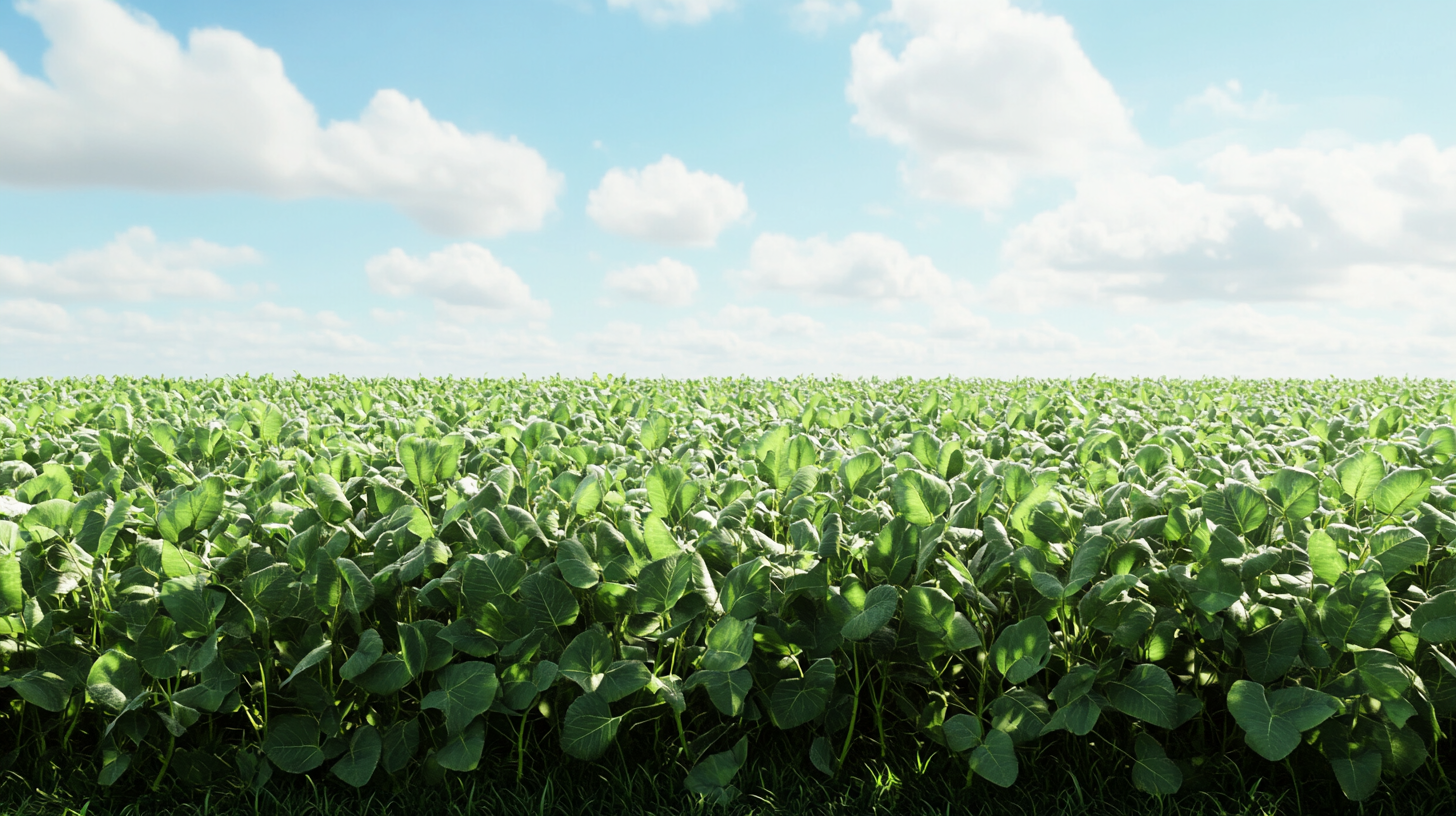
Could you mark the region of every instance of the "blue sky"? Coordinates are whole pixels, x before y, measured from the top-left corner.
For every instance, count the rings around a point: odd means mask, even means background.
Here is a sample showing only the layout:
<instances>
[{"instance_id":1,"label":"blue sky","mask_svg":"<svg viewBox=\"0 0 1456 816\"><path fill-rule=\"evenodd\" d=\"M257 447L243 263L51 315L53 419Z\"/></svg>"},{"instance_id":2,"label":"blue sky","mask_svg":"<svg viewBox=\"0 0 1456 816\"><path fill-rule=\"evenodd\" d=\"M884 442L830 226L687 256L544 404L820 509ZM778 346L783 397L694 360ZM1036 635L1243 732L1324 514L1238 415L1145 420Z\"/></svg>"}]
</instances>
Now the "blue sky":
<instances>
[{"instance_id":1,"label":"blue sky","mask_svg":"<svg viewBox=\"0 0 1456 816\"><path fill-rule=\"evenodd\" d=\"M510 375L846 374L1284 376L1452 375L1456 364L1456 125L1456 62L1443 55L1456 24L1456 4L1320 2L1174 4L1127 0L543 0L429 4L26 0L0 10L0 375L292 373Z\"/></svg>"}]
</instances>

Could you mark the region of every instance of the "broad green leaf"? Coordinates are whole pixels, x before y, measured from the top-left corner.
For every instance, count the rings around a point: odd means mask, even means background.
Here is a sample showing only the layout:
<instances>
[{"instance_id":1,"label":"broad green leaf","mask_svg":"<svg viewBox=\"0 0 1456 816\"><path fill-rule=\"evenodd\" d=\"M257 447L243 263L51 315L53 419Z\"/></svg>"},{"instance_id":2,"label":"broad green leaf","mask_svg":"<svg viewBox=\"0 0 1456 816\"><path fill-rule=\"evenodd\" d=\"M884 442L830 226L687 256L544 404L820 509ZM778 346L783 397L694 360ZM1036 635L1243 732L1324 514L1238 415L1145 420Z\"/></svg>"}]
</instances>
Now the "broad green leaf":
<instances>
[{"instance_id":1,"label":"broad green leaf","mask_svg":"<svg viewBox=\"0 0 1456 816\"><path fill-rule=\"evenodd\" d=\"M320 645L311 650L294 666L289 675L279 686L286 686L294 679L303 674L329 657L333 647L333 641L325 639Z\"/></svg>"},{"instance_id":2,"label":"broad green leaf","mask_svg":"<svg viewBox=\"0 0 1456 816\"><path fill-rule=\"evenodd\" d=\"M348 749L331 768L332 773L347 783L357 788L362 787L367 784L379 762L382 749L382 740L378 730L373 725L366 725L354 731Z\"/></svg>"},{"instance_id":3,"label":"broad green leaf","mask_svg":"<svg viewBox=\"0 0 1456 816\"><path fill-rule=\"evenodd\" d=\"M595 687L595 679L604 674L613 661L613 649L611 641L600 628L588 629L577 635L562 653L559 663L559 670L561 674L581 686L584 691L591 692Z\"/></svg>"},{"instance_id":4,"label":"broad green leaf","mask_svg":"<svg viewBox=\"0 0 1456 816\"><path fill-rule=\"evenodd\" d=\"M1337 648L1345 650L1349 644L1365 648L1374 647L1391 628L1393 621L1390 593L1385 581L1377 574L1367 572L1341 578L1334 592L1319 601L1317 609L1320 628L1328 641Z\"/></svg>"},{"instance_id":5,"label":"broad green leaf","mask_svg":"<svg viewBox=\"0 0 1456 816\"><path fill-rule=\"evenodd\" d=\"M369 578L358 565L350 559L341 557L334 560L343 580L342 605L353 613L362 613L374 604L375 596L375 589Z\"/></svg>"},{"instance_id":6,"label":"broad green leaf","mask_svg":"<svg viewBox=\"0 0 1456 816\"><path fill-rule=\"evenodd\" d=\"M162 584L160 594L162 605L176 622L181 634L191 638L204 637L214 632L216 616L225 602L225 596L219 592L214 592L207 589L204 576L198 575L172 579Z\"/></svg>"},{"instance_id":7,"label":"broad green leaf","mask_svg":"<svg viewBox=\"0 0 1456 816\"><path fill-rule=\"evenodd\" d=\"M704 669L727 672L736 671L747 664L752 655L754 644L753 638L755 625L754 619L741 619L726 615L716 623L709 631L706 639L707 651L702 658L701 665Z\"/></svg>"},{"instance_id":8,"label":"broad green leaf","mask_svg":"<svg viewBox=\"0 0 1456 816\"><path fill-rule=\"evenodd\" d=\"M121 713L132 699L143 693L144 688L141 673L136 660L131 656L117 649L111 649L104 653L92 664L86 680L88 697L115 714Z\"/></svg>"},{"instance_id":9,"label":"broad green leaf","mask_svg":"<svg viewBox=\"0 0 1456 816\"><path fill-rule=\"evenodd\" d=\"M429 660L429 647L425 632L416 624L401 624L396 627L400 643L400 657L412 678L418 678L423 672Z\"/></svg>"},{"instance_id":10,"label":"broad green leaf","mask_svg":"<svg viewBox=\"0 0 1456 816\"><path fill-rule=\"evenodd\" d=\"M1380 779L1382 762L1381 753L1372 747L1359 752L1331 758L1330 764L1344 794L1352 801L1362 801L1370 797L1378 787Z\"/></svg>"},{"instance_id":11,"label":"broad green leaf","mask_svg":"<svg viewBox=\"0 0 1456 816\"><path fill-rule=\"evenodd\" d=\"M725 805L734 800L739 794L738 789L730 783L747 760L747 736L740 738L733 748L728 751L711 754L703 759L688 772L684 785L692 792L707 797L716 805Z\"/></svg>"},{"instance_id":12,"label":"broad green leaf","mask_svg":"<svg viewBox=\"0 0 1456 816\"><path fill-rule=\"evenodd\" d=\"M585 694L572 702L566 713L562 727L562 747L565 752L578 759L591 760L599 758L606 752L614 740L623 717L612 717L608 703L595 694Z\"/></svg>"},{"instance_id":13,"label":"broad green leaf","mask_svg":"<svg viewBox=\"0 0 1456 816\"><path fill-rule=\"evenodd\" d=\"M173 544L184 542L211 525L219 516L223 507L225 486L221 478L209 475L197 487L182 494L167 504L157 516L158 530L164 539Z\"/></svg>"},{"instance_id":14,"label":"broad green leaf","mask_svg":"<svg viewBox=\"0 0 1456 816\"><path fill-rule=\"evenodd\" d=\"M752 675L746 670L741 669L733 672L721 672L706 670L695 671L689 675L683 686L684 693L700 685L707 689L710 699L718 710L726 716L736 717L742 715L748 693L752 687Z\"/></svg>"},{"instance_id":15,"label":"broad green leaf","mask_svg":"<svg viewBox=\"0 0 1456 816\"><path fill-rule=\"evenodd\" d=\"M948 485L939 479L921 471L907 470L897 476L892 486L895 510L912 523L922 527L932 524L949 510L951 495Z\"/></svg>"},{"instance_id":16,"label":"broad green leaf","mask_svg":"<svg viewBox=\"0 0 1456 816\"><path fill-rule=\"evenodd\" d=\"M538 572L527 577L521 584L521 600L539 624L552 627L559 630L575 623L580 611L579 605L570 588L558 578L546 573Z\"/></svg>"},{"instance_id":17,"label":"broad green leaf","mask_svg":"<svg viewBox=\"0 0 1456 816\"><path fill-rule=\"evenodd\" d=\"M1139 734L1135 741L1136 758L1133 767L1133 780L1136 787L1148 793L1160 796L1176 793L1182 785L1182 772L1173 761L1167 758L1165 751L1158 742L1146 734Z\"/></svg>"},{"instance_id":18,"label":"broad green leaf","mask_svg":"<svg viewBox=\"0 0 1456 816\"><path fill-rule=\"evenodd\" d=\"M495 698L499 685L494 666L490 663L471 661L447 666L435 675L436 689L426 695L420 707L424 709L437 709L444 713L447 733L452 735L460 732L478 716L486 712Z\"/></svg>"},{"instance_id":19,"label":"broad green leaf","mask_svg":"<svg viewBox=\"0 0 1456 816\"><path fill-rule=\"evenodd\" d=\"M1063 729L1077 736L1084 736L1094 728L1101 715L1101 708L1091 696L1082 696L1059 706L1045 727L1046 731Z\"/></svg>"},{"instance_id":20,"label":"broad green leaf","mask_svg":"<svg viewBox=\"0 0 1456 816\"><path fill-rule=\"evenodd\" d=\"M15 690L26 702L51 712L59 712L65 709L70 697L71 682L53 672L35 669L13 679L6 677L9 681L9 687Z\"/></svg>"},{"instance_id":21,"label":"broad green leaf","mask_svg":"<svg viewBox=\"0 0 1456 816\"><path fill-rule=\"evenodd\" d=\"M1240 645L1249 677L1256 682L1268 684L1277 680L1289 671L1305 642L1306 631L1303 625L1297 618L1291 617L1263 629L1244 639Z\"/></svg>"},{"instance_id":22,"label":"broad green leaf","mask_svg":"<svg viewBox=\"0 0 1456 816\"><path fill-rule=\"evenodd\" d=\"M892 585L881 585L872 589L865 595L863 610L851 618L842 626L840 635L847 640L856 641L863 640L888 623L893 616L898 606L899 598L898 590Z\"/></svg>"},{"instance_id":23,"label":"broad green leaf","mask_svg":"<svg viewBox=\"0 0 1456 816\"><path fill-rule=\"evenodd\" d=\"M460 731L448 737L444 745L434 754L434 759L442 768L463 772L473 771L478 767L485 741L485 727L483 718L476 718Z\"/></svg>"},{"instance_id":24,"label":"broad green leaf","mask_svg":"<svg viewBox=\"0 0 1456 816\"><path fill-rule=\"evenodd\" d=\"M365 672L382 656L384 649L383 641L377 631L372 628L361 633L356 649L339 669L340 677L346 680L352 680Z\"/></svg>"},{"instance_id":25,"label":"broad green leaf","mask_svg":"<svg viewBox=\"0 0 1456 816\"><path fill-rule=\"evenodd\" d=\"M1268 495L1281 517L1292 521L1307 518L1319 507L1319 478L1314 474L1301 468L1285 467L1275 473Z\"/></svg>"},{"instance_id":26,"label":"broad green leaf","mask_svg":"<svg viewBox=\"0 0 1456 816\"><path fill-rule=\"evenodd\" d=\"M573 587L580 589L589 589L597 585L600 580L598 569L584 546L574 538L568 538L559 542L555 562L564 580Z\"/></svg>"},{"instance_id":27,"label":"broad green leaf","mask_svg":"<svg viewBox=\"0 0 1456 816\"><path fill-rule=\"evenodd\" d=\"M1041 671L1047 664L1050 658L1050 633L1045 620L1039 617L1032 617L1008 626L998 636L991 649L990 655L998 672L1002 674L1008 683L1019 685Z\"/></svg>"},{"instance_id":28,"label":"broad green leaf","mask_svg":"<svg viewBox=\"0 0 1456 816\"><path fill-rule=\"evenodd\" d=\"M772 590L770 564L762 556L740 564L728 572L719 598L726 615L742 619L752 619L767 604Z\"/></svg>"},{"instance_id":29,"label":"broad green leaf","mask_svg":"<svg viewBox=\"0 0 1456 816\"><path fill-rule=\"evenodd\" d=\"M1353 503L1357 506L1367 503L1374 494L1378 483L1382 480L1385 474L1384 461L1377 453L1367 451L1349 457L1336 464L1335 469L1337 478L1346 495L1352 498Z\"/></svg>"},{"instance_id":30,"label":"broad green leaf","mask_svg":"<svg viewBox=\"0 0 1456 816\"><path fill-rule=\"evenodd\" d=\"M770 711L776 725L782 729L793 728L808 722L819 716L827 704L835 681L835 666L832 658L820 658L812 663L801 678L792 678L780 681L775 687L770 700Z\"/></svg>"},{"instance_id":31,"label":"broad green leaf","mask_svg":"<svg viewBox=\"0 0 1456 816\"><path fill-rule=\"evenodd\" d=\"M402 656L386 653L364 672L353 678L352 682L374 695L385 696L391 695L408 685L414 679Z\"/></svg>"},{"instance_id":32,"label":"broad green leaf","mask_svg":"<svg viewBox=\"0 0 1456 816\"><path fill-rule=\"evenodd\" d=\"M1434 643L1445 643L1456 639L1456 590L1449 590L1438 594L1418 606L1411 615L1411 630L1424 640Z\"/></svg>"},{"instance_id":33,"label":"broad green leaf","mask_svg":"<svg viewBox=\"0 0 1456 816\"><path fill-rule=\"evenodd\" d=\"M0 555L0 613L9 614L19 612L23 606L26 598L23 588L19 558L6 553Z\"/></svg>"},{"instance_id":34,"label":"broad green leaf","mask_svg":"<svg viewBox=\"0 0 1456 816\"><path fill-rule=\"evenodd\" d=\"M1220 563L1212 563L1200 569L1196 582L1196 588L1188 595L1196 607L1209 614L1215 614L1228 608L1238 601L1243 592L1243 584L1238 572Z\"/></svg>"},{"instance_id":35,"label":"broad green leaf","mask_svg":"<svg viewBox=\"0 0 1456 816\"><path fill-rule=\"evenodd\" d=\"M1019 765L1011 738L1000 730L990 730L986 735L982 743L972 752L969 762L972 770L997 786L1008 788L1015 784L1019 771Z\"/></svg>"},{"instance_id":36,"label":"broad green leaf","mask_svg":"<svg viewBox=\"0 0 1456 816\"><path fill-rule=\"evenodd\" d=\"M1340 711L1340 703L1331 695L1301 686L1291 686L1267 694L1263 685L1245 680L1235 681L1228 693L1228 708L1245 734L1245 740L1255 751L1268 760L1277 761L1284 759L1300 744L1302 732L1315 727Z\"/></svg>"},{"instance_id":37,"label":"broad green leaf","mask_svg":"<svg viewBox=\"0 0 1456 816\"><path fill-rule=\"evenodd\" d=\"M328 523L338 525L351 518L354 514L349 501L337 480L331 474L321 473L311 477L309 481L309 494L320 516Z\"/></svg>"},{"instance_id":38,"label":"broad green leaf","mask_svg":"<svg viewBox=\"0 0 1456 816\"><path fill-rule=\"evenodd\" d=\"M1414 509L1428 498L1434 480L1433 475L1428 469L1401 467L1387 475L1378 482L1372 495L1371 502L1377 511L1388 516L1397 516Z\"/></svg>"},{"instance_id":39,"label":"broad green leaf","mask_svg":"<svg viewBox=\"0 0 1456 816\"><path fill-rule=\"evenodd\" d=\"M469 609L478 609L499 598L512 596L519 588L528 571L527 563L518 556L504 552L494 552L483 555L473 554L468 556L462 571L461 592Z\"/></svg>"},{"instance_id":40,"label":"broad green leaf","mask_svg":"<svg viewBox=\"0 0 1456 816\"><path fill-rule=\"evenodd\" d=\"M1333 585L1347 569L1347 561L1332 537L1323 530L1316 530L1310 533L1307 544L1307 552L1311 567L1316 577L1323 582Z\"/></svg>"},{"instance_id":41,"label":"broad green leaf","mask_svg":"<svg viewBox=\"0 0 1456 816\"><path fill-rule=\"evenodd\" d=\"M1160 727L1172 728L1178 713L1176 694L1167 671L1160 667L1150 664L1138 664L1122 679L1105 683L1104 690L1108 702L1120 712Z\"/></svg>"},{"instance_id":42,"label":"broad green leaf","mask_svg":"<svg viewBox=\"0 0 1456 816\"><path fill-rule=\"evenodd\" d=\"M981 744L985 734L981 721L976 717L966 714L958 714L946 720L943 726L943 730L947 745L952 751L962 753L973 750Z\"/></svg>"},{"instance_id":43,"label":"broad green leaf","mask_svg":"<svg viewBox=\"0 0 1456 816\"><path fill-rule=\"evenodd\" d=\"M673 607L685 592L691 575L691 556L685 553L648 562L642 569L637 578L635 606L638 613L665 612Z\"/></svg>"},{"instance_id":44,"label":"broad green leaf","mask_svg":"<svg viewBox=\"0 0 1456 816\"><path fill-rule=\"evenodd\" d=\"M1384 527L1371 537L1369 544L1371 554L1381 566L1381 573L1388 581L1415 564L1425 562L1429 556L1430 549L1428 540L1418 531L1410 527Z\"/></svg>"},{"instance_id":45,"label":"broad green leaf","mask_svg":"<svg viewBox=\"0 0 1456 816\"><path fill-rule=\"evenodd\" d=\"M648 686L652 679L652 674L640 660L616 660L601 675L593 677L593 695L608 703L622 699Z\"/></svg>"},{"instance_id":46,"label":"broad green leaf","mask_svg":"<svg viewBox=\"0 0 1456 816\"><path fill-rule=\"evenodd\" d=\"M839 468L839 477L847 495L852 496L861 489L871 487L878 482L878 475L882 466L882 458L873 451L864 451L844 461Z\"/></svg>"},{"instance_id":47,"label":"broad green leaf","mask_svg":"<svg viewBox=\"0 0 1456 816\"><path fill-rule=\"evenodd\" d=\"M296 715L284 715L271 718L267 726L267 734L263 744L263 749L269 760L277 767L286 772L296 774L305 773L319 767L326 757L319 742L320 734L317 722L311 717Z\"/></svg>"}]
</instances>

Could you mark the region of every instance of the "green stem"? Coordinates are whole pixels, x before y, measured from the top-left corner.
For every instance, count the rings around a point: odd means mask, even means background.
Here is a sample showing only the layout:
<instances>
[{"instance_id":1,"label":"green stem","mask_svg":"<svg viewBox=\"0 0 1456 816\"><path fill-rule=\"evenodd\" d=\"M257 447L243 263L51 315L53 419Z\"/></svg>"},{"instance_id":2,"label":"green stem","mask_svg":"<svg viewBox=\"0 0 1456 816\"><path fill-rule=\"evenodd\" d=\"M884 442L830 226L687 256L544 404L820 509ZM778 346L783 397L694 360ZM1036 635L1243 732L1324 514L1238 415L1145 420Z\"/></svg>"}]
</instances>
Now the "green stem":
<instances>
[{"instance_id":1,"label":"green stem","mask_svg":"<svg viewBox=\"0 0 1456 816\"><path fill-rule=\"evenodd\" d=\"M842 767L847 758L851 743L857 718L860 687L860 675L856 652L851 648L851 654L854 668L855 680L851 716L846 735L841 751L836 768Z\"/></svg>"},{"instance_id":2,"label":"green stem","mask_svg":"<svg viewBox=\"0 0 1456 816\"><path fill-rule=\"evenodd\" d=\"M522 780L524 772L524 734L525 724L529 713L529 709L522 713L516 741L517 753L517 771L516 775L518 786Z\"/></svg>"}]
</instances>

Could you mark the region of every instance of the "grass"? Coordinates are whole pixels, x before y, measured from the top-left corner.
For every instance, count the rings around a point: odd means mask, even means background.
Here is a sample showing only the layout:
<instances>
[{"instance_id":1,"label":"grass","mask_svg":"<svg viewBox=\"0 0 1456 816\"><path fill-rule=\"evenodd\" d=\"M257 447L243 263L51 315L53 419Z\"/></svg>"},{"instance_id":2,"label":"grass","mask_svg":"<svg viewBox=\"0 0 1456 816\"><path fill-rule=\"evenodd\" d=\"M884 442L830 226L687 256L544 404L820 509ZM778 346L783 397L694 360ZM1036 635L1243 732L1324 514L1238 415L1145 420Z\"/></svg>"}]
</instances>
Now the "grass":
<instances>
[{"instance_id":1,"label":"grass","mask_svg":"<svg viewBox=\"0 0 1456 816\"><path fill-rule=\"evenodd\" d=\"M330 778L276 776L268 788L256 793L235 788L194 788L175 785L154 793L142 787L104 790L59 773L37 783L8 771L0 781L0 816L163 816L369 816L391 814L423 816L599 814L659 816L781 814L793 816L974 814L988 816L1123 816L1291 816L1295 814L1410 816L1456 812L1456 792L1439 767L1388 783L1364 804L1347 802L1332 779L1309 775L1294 783L1289 769L1277 767L1273 776L1241 776L1235 767L1202 778L1196 773L1178 794L1158 799L1134 790L1123 775L1093 763L1079 768L1054 759L1032 766L1013 790L1001 790L977 778L969 788L955 766L939 757L893 757L863 766L873 770L833 781L786 755L750 760L736 781L744 793L737 801L720 808L684 791L678 770L659 763L629 762L625 755L594 764L566 763L516 782L513 769L505 763L471 774L408 780L392 790L382 784L357 790Z\"/></svg>"}]
</instances>

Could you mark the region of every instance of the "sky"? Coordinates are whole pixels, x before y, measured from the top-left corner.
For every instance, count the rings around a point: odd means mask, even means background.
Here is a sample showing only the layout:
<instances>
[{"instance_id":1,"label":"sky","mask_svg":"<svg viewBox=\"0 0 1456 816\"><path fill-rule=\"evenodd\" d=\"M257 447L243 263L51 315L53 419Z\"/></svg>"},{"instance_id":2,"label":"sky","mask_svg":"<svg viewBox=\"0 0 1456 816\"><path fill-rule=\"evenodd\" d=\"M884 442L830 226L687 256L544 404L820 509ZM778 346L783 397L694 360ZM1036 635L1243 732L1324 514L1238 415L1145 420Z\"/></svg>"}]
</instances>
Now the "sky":
<instances>
[{"instance_id":1,"label":"sky","mask_svg":"<svg viewBox=\"0 0 1456 816\"><path fill-rule=\"evenodd\" d=\"M1456 6L1448 0L1170 3L1160 0L533 0L286 2L280 0L25 0L0 5L0 376L155 375L704 376L1456 376L1456 61L1450 58Z\"/></svg>"}]
</instances>

